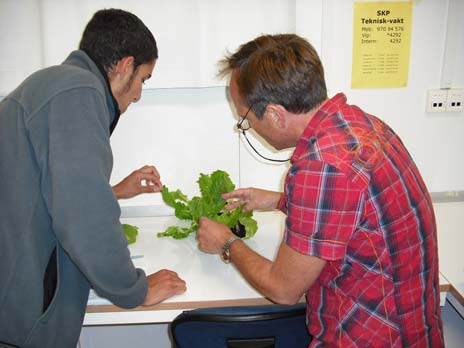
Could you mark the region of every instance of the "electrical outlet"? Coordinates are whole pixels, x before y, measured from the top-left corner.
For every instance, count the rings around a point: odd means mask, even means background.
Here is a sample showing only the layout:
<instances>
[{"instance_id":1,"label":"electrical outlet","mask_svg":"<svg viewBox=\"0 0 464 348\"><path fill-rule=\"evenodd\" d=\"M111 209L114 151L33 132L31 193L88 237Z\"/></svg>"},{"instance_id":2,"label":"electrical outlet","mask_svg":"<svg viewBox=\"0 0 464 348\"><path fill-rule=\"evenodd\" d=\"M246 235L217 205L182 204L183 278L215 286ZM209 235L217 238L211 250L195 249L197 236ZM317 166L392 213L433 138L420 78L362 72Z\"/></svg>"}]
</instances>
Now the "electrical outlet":
<instances>
[{"instance_id":1,"label":"electrical outlet","mask_svg":"<svg viewBox=\"0 0 464 348\"><path fill-rule=\"evenodd\" d=\"M445 89L437 89L435 90L428 90L427 93L427 98L426 111L431 113L434 112L446 112L447 99L448 91Z\"/></svg>"},{"instance_id":2,"label":"electrical outlet","mask_svg":"<svg viewBox=\"0 0 464 348\"><path fill-rule=\"evenodd\" d=\"M464 89L449 89L447 93L446 112L460 112L464 111Z\"/></svg>"}]
</instances>

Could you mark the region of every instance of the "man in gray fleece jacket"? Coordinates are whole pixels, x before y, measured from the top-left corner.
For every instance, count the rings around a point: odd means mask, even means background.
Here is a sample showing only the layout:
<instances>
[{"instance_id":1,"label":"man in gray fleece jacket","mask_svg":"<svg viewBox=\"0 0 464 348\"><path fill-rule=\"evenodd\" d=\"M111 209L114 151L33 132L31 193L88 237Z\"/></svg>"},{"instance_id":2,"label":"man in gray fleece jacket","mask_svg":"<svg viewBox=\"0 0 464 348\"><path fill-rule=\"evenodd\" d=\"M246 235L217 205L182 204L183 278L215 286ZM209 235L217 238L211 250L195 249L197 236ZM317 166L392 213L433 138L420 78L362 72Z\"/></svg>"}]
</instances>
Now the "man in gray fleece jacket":
<instances>
[{"instance_id":1,"label":"man in gray fleece jacket","mask_svg":"<svg viewBox=\"0 0 464 348\"><path fill-rule=\"evenodd\" d=\"M129 197L147 190L159 191L161 183L155 168L147 166L135 172L114 188L108 184L113 164L109 138L119 118L131 103L140 99L143 82L151 76L158 55L155 38L136 15L120 10L110 9L97 12L86 27L78 50L71 53L63 63L34 73L0 102L0 342L20 347L59 348L76 347L82 324L90 287L120 307L130 308L140 305L153 305L173 295L185 291L185 283L172 271L162 270L147 277L142 270L133 267L119 220L121 212L116 198ZM154 184L142 187L139 179L145 179Z\"/></svg>"}]
</instances>

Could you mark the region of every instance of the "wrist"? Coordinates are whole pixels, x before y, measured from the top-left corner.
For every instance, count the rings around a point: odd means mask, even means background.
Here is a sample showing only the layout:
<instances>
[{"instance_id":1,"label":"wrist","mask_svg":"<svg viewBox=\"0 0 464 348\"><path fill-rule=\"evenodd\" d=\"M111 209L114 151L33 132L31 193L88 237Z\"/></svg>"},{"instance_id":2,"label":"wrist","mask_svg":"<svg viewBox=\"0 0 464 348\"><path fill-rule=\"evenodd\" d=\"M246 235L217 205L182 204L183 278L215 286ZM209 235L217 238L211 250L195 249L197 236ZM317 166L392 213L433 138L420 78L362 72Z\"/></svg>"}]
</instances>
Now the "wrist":
<instances>
[{"instance_id":1,"label":"wrist","mask_svg":"<svg viewBox=\"0 0 464 348\"><path fill-rule=\"evenodd\" d=\"M279 193L279 198L277 202L276 208L279 210L280 210L285 213L286 211L287 200L285 194L282 192Z\"/></svg>"},{"instance_id":2,"label":"wrist","mask_svg":"<svg viewBox=\"0 0 464 348\"><path fill-rule=\"evenodd\" d=\"M116 198L119 199L121 198L121 193L119 188L119 184L115 184L117 185L112 186L112 190Z\"/></svg>"},{"instance_id":3,"label":"wrist","mask_svg":"<svg viewBox=\"0 0 464 348\"><path fill-rule=\"evenodd\" d=\"M240 240L240 238L234 235L233 235L226 241L222 249L221 259L226 263L230 263L231 261L231 257L230 252L232 244L238 240Z\"/></svg>"}]
</instances>

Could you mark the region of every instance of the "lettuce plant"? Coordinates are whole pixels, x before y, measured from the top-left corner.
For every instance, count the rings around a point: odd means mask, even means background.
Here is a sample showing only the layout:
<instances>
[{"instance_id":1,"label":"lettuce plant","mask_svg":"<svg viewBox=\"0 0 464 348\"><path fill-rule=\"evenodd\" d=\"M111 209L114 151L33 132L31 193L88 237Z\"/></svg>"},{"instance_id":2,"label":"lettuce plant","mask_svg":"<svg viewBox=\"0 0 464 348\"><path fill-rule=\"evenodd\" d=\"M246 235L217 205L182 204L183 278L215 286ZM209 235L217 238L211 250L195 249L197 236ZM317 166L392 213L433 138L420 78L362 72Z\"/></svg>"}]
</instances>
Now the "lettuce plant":
<instances>
[{"instance_id":1,"label":"lettuce plant","mask_svg":"<svg viewBox=\"0 0 464 348\"><path fill-rule=\"evenodd\" d=\"M175 215L178 219L191 221L190 227L170 226L164 232L158 233L158 237L171 237L175 239L181 239L185 238L192 233L198 231L199 218L203 216L226 225L239 237L247 239L255 235L257 228L257 223L252 216L252 212L243 212L241 206L229 212L225 209L227 203L220 195L234 190L235 186L226 172L221 170L216 170L210 175L201 173L197 182L199 185L201 196L194 196L191 200L179 190L171 191L164 185L162 189L162 196L165 203L175 209Z\"/></svg>"}]
</instances>

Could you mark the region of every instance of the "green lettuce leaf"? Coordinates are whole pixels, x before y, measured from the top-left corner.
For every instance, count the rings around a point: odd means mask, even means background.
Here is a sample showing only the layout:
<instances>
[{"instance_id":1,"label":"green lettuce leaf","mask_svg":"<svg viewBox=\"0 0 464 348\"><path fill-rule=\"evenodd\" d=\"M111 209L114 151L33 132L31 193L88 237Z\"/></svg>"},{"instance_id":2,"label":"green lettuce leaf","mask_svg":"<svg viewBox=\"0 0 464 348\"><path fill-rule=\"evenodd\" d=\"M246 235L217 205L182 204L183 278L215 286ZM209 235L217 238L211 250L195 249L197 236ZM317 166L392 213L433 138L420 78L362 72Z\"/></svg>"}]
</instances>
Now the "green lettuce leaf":
<instances>
[{"instance_id":1,"label":"green lettuce leaf","mask_svg":"<svg viewBox=\"0 0 464 348\"><path fill-rule=\"evenodd\" d=\"M174 208L175 210L175 214L179 219L188 220L192 220L192 214L190 209L188 205L189 201L187 197L179 190L174 191L170 192L166 186L163 186L162 191L162 197L166 204Z\"/></svg>"},{"instance_id":2,"label":"green lettuce leaf","mask_svg":"<svg viewBox=\"0 0 464 348\"><path fill-rule=\"evenodd\" d=\"M165 232L158 233L157 236L160 237L171 237L175 239L182 239L187 237L190 233L194 232L197 228L197 225L193 230L193 227L187 228L176 226L171 226L167 228Z\"/></svg>"},{"instance_id":3,"label":"green lettuce leaf","mask_svg":"<svg viewBox=\"0 0 464 348\"><path fill-rule=\"evenodd\" d=\"M216 170L212 174L208 175L201 173L197 181L200 190L201 196L194 196L191 200L179 190L171 191L164 185L162 189L162 197L166 204L174 208L176 218L183 220L191 220L190 227L169 226L164 232L158 233L158 237L172 237L176 239L186 238L189 234L197 231L200 217L204 216L214 221L223 223L233 230L238 228L240 223L244 227L246 232L244 238L250 238L255 235L257 228L257 223L252 217L252 212L243 213L241 206L230 212L225 210L226 202L220 195L234 190L235 186L226 172L221 170Z\"/></svg>"},{"instance_id":4,"label":"green lettuce leaf","mask_svg":"<svg viewBox=\"0 0 464 348\"><path fill-rule=\"evenodd\" d=\"M249 216L243 216L239 218L239 222L243 225L244 225L246 233L244 239L248 239L254 236L256 233L258 229L257 221L253 219L251 215Z\"/></svg>"},{"instance_id":5,"label":"green lettuce leaf","mask_svg":"<svg viewBox=\"0 0 464 348\"><path fill-rule=\"evenodd\" d=\"M137 238L138 232L138 228L139 227L128 224L122 224L123 231L129 244L135 243Z\"/></svg>"}]
</instances>

